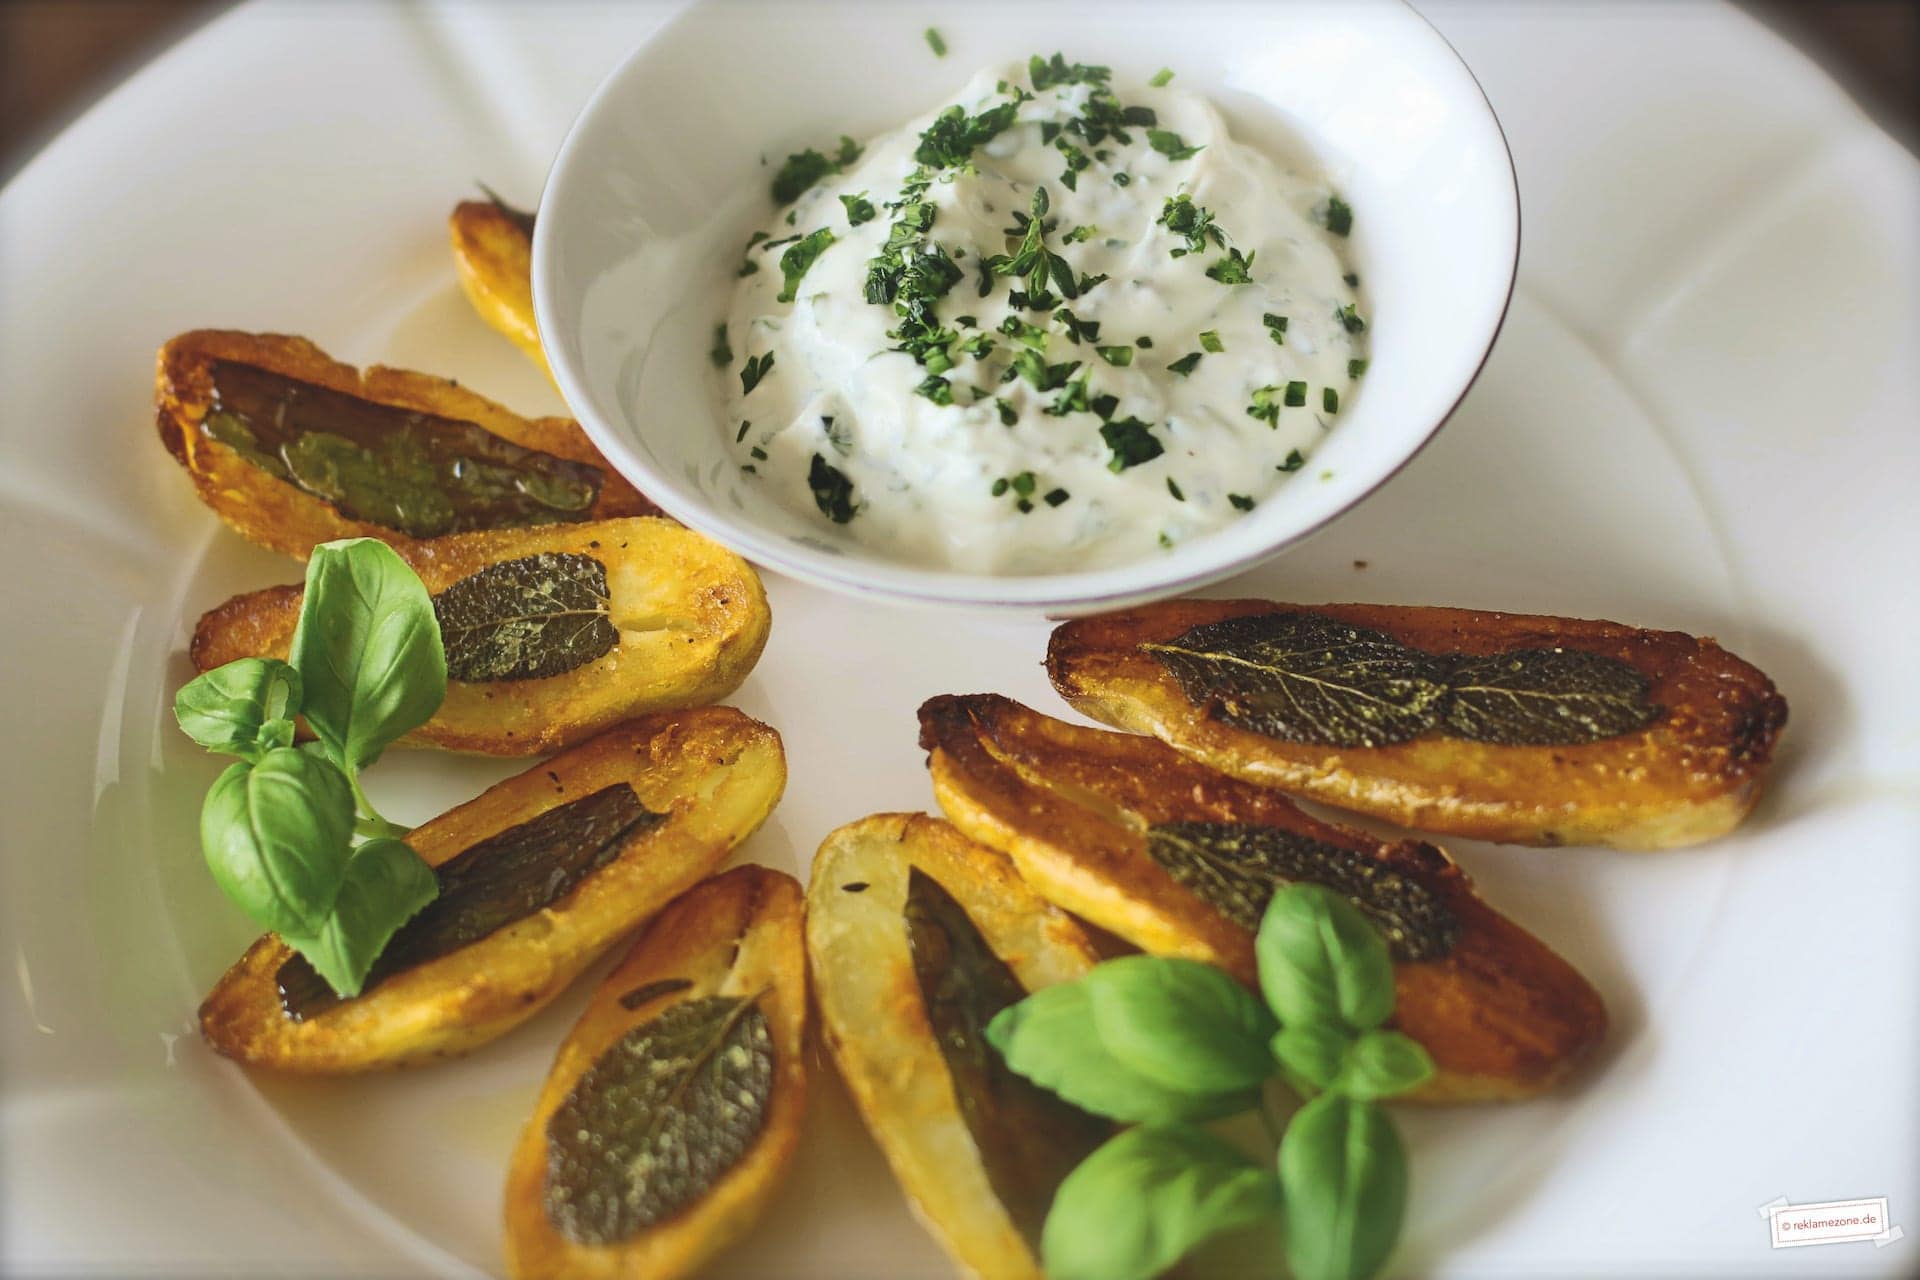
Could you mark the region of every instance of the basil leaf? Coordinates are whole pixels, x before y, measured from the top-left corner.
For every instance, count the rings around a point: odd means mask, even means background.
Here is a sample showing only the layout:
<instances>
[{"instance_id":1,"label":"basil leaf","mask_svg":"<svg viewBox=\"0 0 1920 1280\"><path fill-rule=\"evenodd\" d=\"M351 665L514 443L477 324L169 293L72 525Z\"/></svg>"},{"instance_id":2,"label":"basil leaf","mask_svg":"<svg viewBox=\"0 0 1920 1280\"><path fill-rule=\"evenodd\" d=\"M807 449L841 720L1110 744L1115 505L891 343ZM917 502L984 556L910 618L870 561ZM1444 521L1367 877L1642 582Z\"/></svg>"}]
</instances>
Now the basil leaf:
<instances>
[{"instance_id":1,"label":"basil leaf","mask_svg":"<svg viewBox=\"0 0 1920 1280\"><path fill-rule=\"evenodd\" d=\"M1346 1055L1355 1043L1354 1035L1338 1023L1310 1021L1286 1026L1270 1041L1271 1051L1291 1086L1304 1095L1328 1089L1340 1075Z\"/></svg>"},{"instance_id":2,"label":"basil leaf","mask_svg":"<svg viewBox=\"0 0 1920 1280\"><path fill-rule=\"evenodd\" d=\"M1387 946L1365 915L1338 894L1319 885L1300 884L1276 892L1263 917L1255 945L1260 984L1267 1003L1283 1025L1332 1021L1362 1032L1379 1025L1391 1015L1395 999L1393 965Z\"/></svg>"},{"instance_id":3,"label":"basil leaf","mask_svg":"<svg viewBox=\"0 0 1920 1280\"><path fill-rule=\"evenodd\" d=\"M1243 1112L1259 1104L1257 1090L1247 1089L1223 1093L1190 1091L1168 1087L1135 1071L1104 1047L1095 1028L1092 1004L1085 982L1070 982L1047 987L1000 1011L987 1026L986 1037L1013 1070L1082 1109L1126 1123L1165 1123L1182 1120L1209 1120Z\"/></svg>"},{"instance_id":4,"label":"basil leaf","mask_svg":"<svg viewBox=\"0 0 1920 1280\"><path fill-rule=\"evenodd\" d=\"M1198 626L1166 643L1141 646L1172 673L1189 700L1230 725L1287 741L1349 747L1379 747L1412 739L1436 726L1447 689L1447 660L1406 647L1384 633L1310 613L1280 613L1233 618Z\"/></svg>"},{"instance_id":5,"label":"basil leaf","mask_svg":"<svg viewBox=\"0 0 1920 1280\"><path fill-rule=\"evenodd\" d=\"M1257 1222L1278 1212L1282 1200L1279 1179L1218 1138L1189 1126L1134 1128L1110 1140L1075 1169L1062 1184L1047 1219L1041 1243L1045 1272L1053 1280L1146 1280L1161 1273L1207 1238Z\"/></svg>"},{"instance_id":6,"label":"basil leaf","mask_svg":"<svg viewBox=\"0 0 1920 1280\"><path fill-rule=\"evenodd\" d=\"M1253 995L1221 970L1194 960L1138 955L1112 960L1099 965L1084 978L1100 1043L1128 1068L1166 1087L1191 1092L1219 1093L1255 1089L1274 1072L1267 1042L1276 1029L1273 1018Z\"/></svg>"},{"instance_id":7,"label":"basil leaf","mask_svg":"<svg viewBox=\"0 0 1920 1280\"><path fill-rule=\"evenodd\" d=\"M1494 655L1456 659L1450 676L1451 694L1443 721L1448 732L1473 741L1518 745L1562 745L1587 743L1639 730L1661 714L1661 708L1646 702L1647 680L1636 668L1609 656L1578 650L1557 648L1510 651Z\"/></svg>"},{"instance_id":8,"label":"basil leaf","mask_svg":"<svg viewBox=\"0 0 1920 1280\"><path fill-rule=\"evenodd\" d=\"M1280 1142L1277 1164L1285 1201L1287 1258L1294 1280L1362 1280L1379 1272L1397 1240L1404 1215L1408 1177L1404 1148L1387 1115L1374 1104L1329 1093L1316 1098L1295 1114Z\"/></svg>"},{"instance_id":9,"label":"basil leaf","mask_svg":"<svg viewBox=\"0 0 1920 1280\"><path fill-rule=\"evenodd\" d=\"M242 658L200 675L181 689L175 699L175 716L182 730L203 748L254 762L270 749L291 746L295 721L301 702L301 684L298 672L286 663L274 658Z\"/></svg>"},{"instance_id":10,"label":"basil leaf","mask_svg":"<svg viewBox=\"0 0 1920 1280\"><path fill-rule=\"evenodd\" d=\"M211 872L225 894L265 929L316 934L333 908L348 858L355 820L355 803L347 778L330 762L298 749L281 747L266 751L256 763L236 762L215 781L204 801L201 819L202 848Z\"/></svg>"},{"instance_id":11,"label":"basil leaf","mask_svg":"<svg viewBox=\"0 0 1920 1280\"><path fill-rule=\"evenodd\" d=\"M317 737L351 776L375 761L389 743L428 720L444 700L447 668L439 627L429 595L414 572L385 543L365 538L327 543L316 547L309 562L302 608L289 659L300 675L304 691L303 712Z\"/></svg>"},{"instance_id":12,"label":"basil leaf","mask_svg":"<svg viewBox=\"0 0 1920 1280\"><path fill-rule=\"evenodd\" d=\"M368 973L395 931L435 897L438 891L434 873L405 842L383 836L366 842L352 853L331 912L319 929L311 935L280 931L282 940L305 959L341 997L358 996Z\"/></svg>"},{"instance_id":13,"label":"basil leaf","mask_svg":"<svg viewBox=\"0 0 1920 1280\"><path fill-rule=\"evenodd\" d=\"M1421 1045L1400 1032L1376 1028L1365 1033L1347 1049L1336 1078L1327 1087L1348 1097L1364 1100L1378 1099L1406 1092L1431 1078L1436 1069L1431 1057Z\"/></svg>"}]
</instances>

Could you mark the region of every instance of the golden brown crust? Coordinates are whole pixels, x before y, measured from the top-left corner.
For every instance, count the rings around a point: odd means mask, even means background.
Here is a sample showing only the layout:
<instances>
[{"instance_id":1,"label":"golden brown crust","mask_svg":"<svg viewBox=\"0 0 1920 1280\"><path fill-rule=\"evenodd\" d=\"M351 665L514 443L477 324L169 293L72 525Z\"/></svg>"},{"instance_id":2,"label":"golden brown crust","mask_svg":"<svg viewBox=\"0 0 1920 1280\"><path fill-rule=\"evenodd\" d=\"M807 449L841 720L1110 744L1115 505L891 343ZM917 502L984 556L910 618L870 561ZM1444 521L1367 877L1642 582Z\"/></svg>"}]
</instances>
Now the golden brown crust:
<instances>
[{"instance_id":1,"label":"golden brown crust","mask_svg":"<svg viewBox=\"0 0 1920 1280\"><path fill-rule=\"evenodd\" d=\"M509 339L551 377L538 333L531 293L531 238L523 226L507 211L493 201L464 201L457 205L449 218L449 238L457 269L465 294L485 323Z\"/></svg>"},{"instance_id":2,"label":"golden brown crust","mask_svg":"<svg viewBox=\"0 0 1920 1280\"><path fill-rule=\"evenodd\" d=\"M1605 845L1627 849L1667 848L1710 839L1736 826L1757 800L1774 746L1786 722L1787 704L1764 674L1707 639L1604 622L1454 609L1345 604L1305 606L1258 600L1179 600L1068 622L1051 635L1047 664L1054 685L1077 709L1105 723L1153 735L1210 766L1236 776L1422 830L1530 845ZM1649 681L1648 698L1666 711L1643 731L1578 746L1508 746L1434 736L1380 748L1337 748L1285 742L1225 724L1188 700L1174 676L1139 645L1169 641L1196 625L1230 618L1300 610L1378 629L1414 648L1437 653L1488 654L1512 649L1557 646L1602 654L1630 664Z\"/></svg>"},{"instance_id":3,"label":"golden brown crust","mask_svg":"<svg viewBox=\"0 0 1920 1280\"><path fill-rule=\"evenodd\" d=\"M663 518L634 519L461 534L399 546L396 550L434 594L493 564L543 552L589 554L607 566L611 617L620 639L611 652L573 671L540 679L449 683L446 700L433 718L402 741L454 750L508 756L533 755L564 748L634 715L718 701L736 689L756 664L770 631L770 614L761 582L747 562L708 539ZM200 672L249 656L287 657L304 595L298 586L281 586L239 595L203 615L195 630L189 654Z\"/></svg>"},{"instance_id":4,"label":"golden brown crust","mask_svg":"<svg viewBox=\"0 0 1920 1280\"><path fill-rule=\"evenodd\" d=\"M807 945L822 1033L852 1097L919 1216L965 1273L1000 1279L1040 1278L1039 1265L992 1188L958 1106L951 1078L929 1022L908 947L903 911L911 868L931 876L956 899L990 946L1028 990L1080 977L1099 959L1073 919L1035 895L1004 856L965 837L951 825L922 814L879 814L829 833L814 861L808 888Z\"/></svg>"},{"instance_id":5,"label":"golden brown crust","mask_svg":"<svg viewBox=\"0 0 1920 1280\"><path fill-rule=\"evenodd\" d=\"M690 1274L748 1229L786 1172L797 1144L806 1097L807 999L801 886L788 875L759 866L741 866L703 882L673 902L643 932L619 966L603 981L561 1048L512 1156L505 1191L506 1256L509 1275L526 1279L612 1280L635 1275L661 1280ZM771 1028L775 1060L774 1080L762 1129L739 1161L691 1206L615 1245L576 1244L557 1230L546 1212L547 1128L581 1076L627 1033L683 1001L713 996L756 999ZM693 984L627 1009L620 997L648 984L675 978Z\"/></svg>"},{"instance_id":6,"label":"golden brown crust","mask_svg":"<svg viewBox=\"0 0 1920 1280\"><path fill-rule=\"evenodd\" d=\"M347 1073L453 1057L494 1039L540 1010L612 943L704 877L765 820L785 787L785 762L778 733L732 708L705 708L633 721L492 787L476 798L413 830L407 841L426 862L435 867L498 831L619 782L630 784L644 807L668 819L631 837L616 857L555 904L455 952L395 975L362 995L295 1023L283 1013L274 979L292 951L273 933L259 939L216 985L198 1011L202 1033L214 1050L248 1064L311 1073Z\"/></svg>"},{"instance_id":7,"label":"golden brown crust","mask_svg":"<svg viewBox=\"0 0 1920 1280\"><path fill-rule=\"evenodd\" d=\"M324 501L256 467L231 448L204 435L199 429L212 397L211 361L223 360L242 363L375 402L469 422L517 445L595 467L604 475L599 496L589 514L592 519L658 514L658 508L630 485L601 457L576 422L562 418L526 419L448 379L384 366L370 366L364 373L332 359L311 341L295 336L200 329L176 336L159 349L156 376L157 424L162 443L189 474L202 501L246 539L304 560L320 542L349 537L376 537L400 549L418 542L399 531L351 519Z\"/></svg>"},{"instance_id":8,"label":"golden brown crust","mask_svg":"<svg viewBox=\"0 0 1920 1280\"><path fill-rule=\"evenodd\" d=\"M1462 871L1432 844L1387 841L1311 818L1277 793L1205 770L1153 739L1069 725L995 695L933 698L921 708L922 746L928 749L935 794L950 819L971 838L1007 853L1040 896L1149 951L1217 964L1251 986L1256 980L1252 935L1186 888L1147 854L1147 826L1181 821L1255 824L1279 828L1374 859L1429 888L1460 922L1459 940L1442 959L1396 964L1397 1026L1429 1049L1439 1074L1413 1097L1431 1102L1526 1097L1554 1085L1603 1038L1608 1019L1599 995L1580 974L1542 943L1483 903Z\"/></svg>"}]
</instances>

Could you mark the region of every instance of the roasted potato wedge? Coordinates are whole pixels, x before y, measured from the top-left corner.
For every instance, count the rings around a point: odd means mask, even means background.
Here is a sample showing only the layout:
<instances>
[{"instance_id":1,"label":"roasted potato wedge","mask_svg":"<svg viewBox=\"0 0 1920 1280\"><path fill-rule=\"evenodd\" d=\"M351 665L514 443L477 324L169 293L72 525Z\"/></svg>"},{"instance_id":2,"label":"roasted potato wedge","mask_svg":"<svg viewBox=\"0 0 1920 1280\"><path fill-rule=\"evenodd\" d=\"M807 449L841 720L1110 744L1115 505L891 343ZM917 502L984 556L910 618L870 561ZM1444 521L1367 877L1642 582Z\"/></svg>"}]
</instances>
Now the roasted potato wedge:
<instances>
[{"instance_id":1,"label":"roasted potato wedge","mask_svg":"<svg viewBox=\"0 0 1920 1280\"><path fill-rule=\"evenodd\" d=\"M1052 633L1047 664L1054 685L1077 709L1108 724L1152 734L1217 770L1418 829L1517 844L1667 848L1708 840L1735 827L1755 803L1788 709L1767 676L1707 639L1604 622L1452 609L1350 604L1303 606L1256 600L1180 600L1069 622ZM1329 683L1339 686L1336 705L1350 741L1308 741L1245 727L1261 720L1327 726ZM1211 662L1217 670L1234 664L1267 687L1225 695L1205 690L1195 671ZM1246 662L1248 642L1293 650L1294 676L1273 682L1269 668ZM1409 738L1368 732L1364 716L1404 728L1408 711L1439 722ZM1538 684L1564 672L1574 696L1542 696ZM1368 685L1365 698L1352 696L1354 674ZM1345 638L1327 639L1327 627L1347 629Z\"/></svg>"},{"instance_id":2,"label":"roasted potato wedge","mask_svg":"<svg viewBox=\"0 0 1920 1280\"><path fill-rule=\"evenodd\" d=\"M478 797L413 830L407 841L441 875L442 896L395 934L359 997L339 1001L275 934L260 938L222 978L198 1011L202 1033L214 1050L247 1064L308 1073L347 1073L434 1060L466 1052L511 1030L556 996L605 949L707 875L766 819L784 788L786 764L777 732L731 708L706 708L634 720L489 789Z\"/></svg>"},{"instance_id":3,"label":"roasted potato wedge","mask_svg":"<svg viewBox=\"0 0 1920 1280\"><path fill-rule=\"evenodd\" d=\"M751 566L719 545L666 519L633 518L585 524L461 534L396 548L434 596L450 658L447 696L438 713L402 741L461 751L510 756L540 754L572 745L637 714L718 701L739 686L759 658L771 624L765 593ZM301 586L283 586L241 594L205 614L195 629L189 655L202 672L246 656L287 657L304 596Z\"/></svg>"},{"instance_id":4,"label":"roasted potato wedge","mask_svg":"<svg viewBox=\"0 0 1920 1280\"><path fill-rule=\"evenodd\" d=\"M967 839L951 826L925 815L887 814L864 818L829 834L815 858L808 891L807 942L814 989L826 1041L859 1109L922 1220L965 1272L995 1279L1040 1276L1037 1232L1060 1179L1111 1131L1108 1127L1009 1072L978 1034L987 1018L1028 991L1081 977L1098 959L1076 922L1032 893L1005 857Z\"/></svg>"},{"instance_id":5,"label":"roasted potato wedge","mask_svg":"<svg viewBox=\"0 0 1920 1280\"><path fill-rule=\"evenodd\" d=\"M497 199L459 202L449 219L450 243L463 291L483 321L515 344L544 371L551 376L539 337L531 293L531 243L534 215L515 210Z\"/></svg>"},{"instance_id":6,"label":"roasted potato wedge","mask_svg":"<svg viewBox=\"0 0 1920 1280\"><path fill-rule=\"evenodd\" d=\"M508 1274L528 1280L608 1280L638 1276L661 1280L690 1274L749 1227L785 1173L798 1141L806 1091L807 996L800 887L791 877L759 866L742 866L707 880L672 903L644 931L620 966L602 983L561 1049L512 1157L504 1198ZM676 1129L676 1117L701 1137L694 1162L705 1188L674 1185L688 1174L642 1137ZM643 1107L621 1106L615 1091L663 1059L686 1064L664 1078ZM742 1089L752 1101L716 1118L699 1104L726 1089ZM691 1036L699 1048L686 1055L656 1052L662 1040Z\"/></svg>"},{"instance_id":7,"label":"roasted potato wedge","mask_svg":"<svg viewBox=\"0 0 1920 1280\"><path fill-rule=\"evenodd\" d=\"M1277 792L1218 775L1147 737L1068 725L999 696L937 697L920 708L922 731L937 799L953 823L973 839L1005 852L1040 896L1148 951L1217 964L1251 986L1257 981L1252 928L1277 882L1312 879L1341 890L1382 923L1396 952L1396 1026L1428 1048L1438 1072L1414 1097L1433 1102L1513 1098L1541 1092L1560 1079L1602 1039L1608 1021L1598 992L1562 958L1482 901L1460 869L1431 844L1386 840L1312 819Z\"/></svg>"},{"instance_id":8,"label":"roasted potato wedge","mask_svg":"<svg viewBox=\"0 0 1920 1280\"><path fill-rule=\"evenodd\" d=\"M248 540L304 560L318 543L351 536L374 536L401 548L422 538L478 529L576 522L659 513L657 508L617 474L570 419L525 419L448 379L378 365L361 371L333 360L306 338L201 329L176 336L159 349L156 380L157 423L162 443L189 474L203 502ZM269 432L288 433L276 443Z\"/></svg>"}]
</instances>

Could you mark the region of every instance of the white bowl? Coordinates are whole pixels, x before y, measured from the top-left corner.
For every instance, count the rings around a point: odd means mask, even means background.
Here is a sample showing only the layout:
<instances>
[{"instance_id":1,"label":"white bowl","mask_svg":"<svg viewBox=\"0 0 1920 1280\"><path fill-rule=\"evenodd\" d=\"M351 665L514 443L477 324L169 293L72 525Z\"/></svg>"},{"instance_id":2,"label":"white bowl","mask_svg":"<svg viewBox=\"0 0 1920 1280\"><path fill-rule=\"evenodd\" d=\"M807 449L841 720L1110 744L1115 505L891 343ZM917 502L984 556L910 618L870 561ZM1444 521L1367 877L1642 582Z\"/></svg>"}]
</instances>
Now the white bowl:
<instances>
[{"instance_id":1,"label":"white bowl","mask_svg":"<svg viewBox=\"0 0 1920 1280\"><path fill-rule=\"evenodd\" d=\"M1505 315L1519 255L1518 193L1506 140L1478 84L1454 51L1420 15L1399 3L1048 3L942 5L715 0L693 6L626 59L598 88L567 135L549 175L533 240L533 291L540 333L562 394L608 460L669 513L768 568L835 589L913 602L1083 611L1176 594L1221 578L1304 538L1368 496L1418 452L1450 415L1481 369ZM1308 147L1357 212L1350 248L1370 319L1370 370L1306 470L1240 522L1128 566L1028 576L966 574L895 563L755 496L728 451L708 345L728 306L742 244L772 213L765 192L771 169L791 152L848 134L866 139L938 104L979 67L1057 50L1141 81L1165 65L1222 109L1237 135L1276 149ZM938 24L951 52L936 59L923 33Z\"/></svg>"}]
</instances>

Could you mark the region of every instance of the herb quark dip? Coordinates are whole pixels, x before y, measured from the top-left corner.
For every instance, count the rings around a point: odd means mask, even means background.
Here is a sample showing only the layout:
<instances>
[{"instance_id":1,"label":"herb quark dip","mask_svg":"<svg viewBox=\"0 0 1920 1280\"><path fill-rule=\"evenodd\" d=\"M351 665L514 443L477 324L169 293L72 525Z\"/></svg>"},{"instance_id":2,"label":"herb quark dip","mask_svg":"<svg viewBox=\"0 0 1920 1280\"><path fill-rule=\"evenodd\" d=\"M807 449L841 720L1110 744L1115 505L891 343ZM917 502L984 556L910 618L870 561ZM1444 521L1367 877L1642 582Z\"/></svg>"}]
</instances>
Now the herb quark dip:
<instances>
[{"instance_id":1,"label":"herb quark dip","mask_svg":"<svg viewBox=\"0 0 1920 1280\"><path fill-rule=\"evenodd\" d=\"M1144 85L1116 86L1108 70L1056 56L978 73L949 105L876 140L791 156L772 182L781 214L746 246L730 315L713 339L737 461L769 498L905 562L978 573L1034 573L1125 564L1228 524L1281 492L1334 424L1367 366L1359 283L1342 254L1354 213L1318 172L1285 166L1234 140L1212 105L1158 75Z\"/></svg>"}]
</instances>

